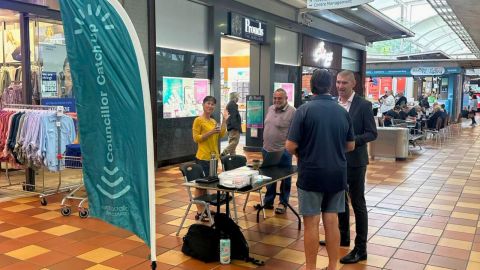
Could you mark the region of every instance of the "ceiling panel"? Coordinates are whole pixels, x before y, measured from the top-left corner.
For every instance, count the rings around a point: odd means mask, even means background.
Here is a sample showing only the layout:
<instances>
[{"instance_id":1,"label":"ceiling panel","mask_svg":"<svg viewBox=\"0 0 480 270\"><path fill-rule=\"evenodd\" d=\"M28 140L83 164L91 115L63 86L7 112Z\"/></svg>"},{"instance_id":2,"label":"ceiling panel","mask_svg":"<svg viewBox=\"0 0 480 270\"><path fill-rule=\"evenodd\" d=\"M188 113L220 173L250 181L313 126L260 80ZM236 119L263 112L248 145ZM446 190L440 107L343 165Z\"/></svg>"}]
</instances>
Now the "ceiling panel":
<instances>
[{"instance_id":1,"label":"ceiling panel","mask_svg":"<svg viewBox=\"0 0 480 270\"><path fill-rule=\"evenodd\" d=\"M479 21L480 7L480 1L476 0L447 0L447 2L452 9L455 14L474 41L476 45L480 48L480 25Z\"/></svg>"}]
</instances>

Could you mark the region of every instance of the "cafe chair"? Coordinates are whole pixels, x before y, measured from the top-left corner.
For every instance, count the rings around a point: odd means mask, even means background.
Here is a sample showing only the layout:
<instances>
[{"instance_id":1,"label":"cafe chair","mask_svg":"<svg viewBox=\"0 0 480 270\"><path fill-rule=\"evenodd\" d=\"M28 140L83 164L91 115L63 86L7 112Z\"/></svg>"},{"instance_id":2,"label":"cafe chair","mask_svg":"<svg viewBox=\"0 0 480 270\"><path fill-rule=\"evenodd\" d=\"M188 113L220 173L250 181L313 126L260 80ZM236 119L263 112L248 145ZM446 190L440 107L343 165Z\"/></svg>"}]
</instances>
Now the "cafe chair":
<instances>
[{"instance_id":1,"label":"cafe chair","mask_svg":"<svg viewBox=\"0 0 480 270\"><path fill-rule=\"evenodd\" d=\"M431 129L425 129L425 138L428 138L429 133L430 134L433 140L434 137L435 139L435 145L437 145L440 141L440 147L442 144L442 140L441 135L442 137L442 131L441 131L443 123L445 123L442 121L444 121L442 117L439 117L436 121L436 123L435 128Z\"/></svg>"},{"instance_id":2,"label":"cafe chair","mask_svg":"<svg viewBox=\"0 0 480 270\"><path fill-rule=\"evenodd\" d=\"M246 166L247 162L247 160L245 156L237 155L229 155L221 158L221 162L223 167L223 170L226 171L232 170L241 167ZM245 211L246 205L248 201L250 193L247 193L243 207L243 211ZM259 189L260 203L263 207L263 195L261 189ZM265 211L263 208L262 210L263 214L265 219L266 217ZM232 196L234 205L235 205L235 201L234 196ZM234 206L235 215L237 214L236 211L236 206Z\"/></svg>"},{"instance_id":3,"label":"cafe chair","mask_svg":"<svg viewBox=\"0 0 480 270\"><path fill-rule=\"evenodd\" d=\"M458 117L452 121L451 126L451 128L456 130L458 136L459 135L460 135L462 127L461 125L462 123L462 113L459 113ZM453 136L453 129L452 131L452 138Z\"/></svg>"},{"instance_id":4,"label":"cafe chair","mask_svg":"<svg viewBox=\"0 0 480 270\"><path fill-rule=\"evenodd\" d=\"M185 186L189 197L189 203L186 210L176 234L178 236L189 213L192 204L200 204L204 206L204 210L200 216L207 215L211 226L213 224L213 220L210 209L210 205L216 206L218 205L222 205L226 203L226 199L224 195L220 196L220 201L217 200L217 194L205 194L194 198L189 186ZM197 179L205 177L202 167L200 165L193 163L188 163L180 166L180 170L183 176L186 183L188 183Z\"/></svg>"}]
</instances>

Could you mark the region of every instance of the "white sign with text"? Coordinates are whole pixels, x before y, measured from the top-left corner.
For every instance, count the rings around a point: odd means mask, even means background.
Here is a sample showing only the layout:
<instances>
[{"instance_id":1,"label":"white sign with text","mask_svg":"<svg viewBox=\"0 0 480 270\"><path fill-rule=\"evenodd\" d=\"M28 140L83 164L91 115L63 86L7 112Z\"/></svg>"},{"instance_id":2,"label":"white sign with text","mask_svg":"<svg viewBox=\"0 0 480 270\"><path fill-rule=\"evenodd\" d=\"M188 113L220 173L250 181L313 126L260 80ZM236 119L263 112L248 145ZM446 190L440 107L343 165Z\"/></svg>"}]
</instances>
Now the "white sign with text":
<instances>
[{"instance_id":1,"label":"white sign with text","mask_svg":"<svg viewBox=\"0 0 480 270\"><path fill-rule=\"evenodd\" d=\"M372 0L307 0L307 8L312 9L316 9L320 10L327 9L336 9L349 7L356 6L368 3L374 1Z\"/></svg>"}]
</instances>

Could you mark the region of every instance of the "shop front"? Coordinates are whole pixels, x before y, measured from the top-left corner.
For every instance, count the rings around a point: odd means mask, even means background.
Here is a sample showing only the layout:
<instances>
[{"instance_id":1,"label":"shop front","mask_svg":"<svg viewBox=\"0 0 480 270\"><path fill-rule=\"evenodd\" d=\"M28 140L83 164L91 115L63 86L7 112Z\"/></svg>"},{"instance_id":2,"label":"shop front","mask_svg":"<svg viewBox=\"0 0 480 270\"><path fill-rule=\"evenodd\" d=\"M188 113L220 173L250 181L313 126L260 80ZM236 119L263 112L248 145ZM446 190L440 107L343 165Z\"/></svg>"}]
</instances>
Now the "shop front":
<instances>
[{"instance_id":1,"label":"shop front","mask_svg":"<svg viewBox=\"0 0 480 270\"><path fill-rule=\"evenodd\" d=\"M73 96L73 86L66 51L64 34L57 1L1 1L0 6L1 29L0 64L0 73L2 78L0 87L2 95L2 104L29 104L55 106L59 105L64 106L66 111L75 113L75 102Z\"/></svg>"},{"instance_id":2,"label":"shop front","mask_svg":"<svg viewBox=\"0 0 480 270\"><path fill-rule=\"evenodd\" d=\"M363 58L364 51L353 49L334 43L304 35L303 37L302 66L302 98L304 101L308 100L311 93L310 80L314 70L318 68L328 69L334 79L341 70L351 70L354 74L357 82L361 81L362 75L361 69L364 63ZM364 92L362 84L357 83L354 89L357 94L362 95ZM330 92L333 96L337 96L337 92L335 84L333 82Z\"/></svg>"},{"instance_id":3,"label":"shop front","mask_svg":"<svg viewBox=\"0 0 480 270\"><path fill-rule=\"evenodd\" d=\"M155 71L157 142L157 160L159 166L193 160L197 147L192 138L192 125L195 118L202 113L202 101L204 96L211 95L217 98L217 106L213 117L219 122L220 113L228 102L229 93L237 92L240 98L239 105L245 138L245 150L256 151L261 149L263 142L263 124L265 113L272 102L272 94L275 89L282 88L286 90L289 103L297 107L302 104L302 89L309 86L302 83L302 72L311 73L311 68L324 67L331 69L335 73L345 68L352 69L360 79L361 67L365 64L362 50L364 46L348 39L302 25L253 7L234 1L226 3L219 1L160 0L155 2ZM358 83L358 87L363 94L362 85ZM351 48L339 44L351 44ZM318 41L314 36L324 37ZM171 26L171 21L175 21L175 27Z\"/></svg>"},{"instance_id":4,"label":"shop front","mask_svg":"<svg viewBox=\"0 0 480 270\"><path fill-rule=\"evenodd\" d=\"M428 97L428 100L431 105L436 102L440 104L444 104L449 115L456 115L458 111L456 100L457 92L462 90L458 88L459 79L462 69L458 67L447 67L417 66L417 67L393 69L367 69L365 83L366 97L373 102L377 102L380 97L385 94L385 90L392 90L394 94L403 93L410 104L418 101L421 96Z\"/></svg>"}]
</instances>

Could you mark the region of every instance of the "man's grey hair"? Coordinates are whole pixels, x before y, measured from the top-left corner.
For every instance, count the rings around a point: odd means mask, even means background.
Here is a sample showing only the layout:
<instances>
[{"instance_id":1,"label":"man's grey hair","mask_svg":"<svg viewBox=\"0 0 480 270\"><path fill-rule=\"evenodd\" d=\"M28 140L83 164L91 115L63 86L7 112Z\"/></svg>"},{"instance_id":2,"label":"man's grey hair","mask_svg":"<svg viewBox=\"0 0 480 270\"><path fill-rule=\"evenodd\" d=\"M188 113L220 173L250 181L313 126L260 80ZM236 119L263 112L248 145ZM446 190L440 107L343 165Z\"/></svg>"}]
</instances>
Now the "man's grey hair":
<instances>
[{"instance_id":1,"label":"man's grey hair","mask_svg":"<svg viewBox=\"0 0 480 270\"><path fill-rule=\"evenodd\" d=\"M279 88L275 90L274 93L276 92L280 92L281 93L285 96L287 96L287 92L282 88Z\"/></svg>"},{"instance_id":2,"label":"man's grey hair","mask_svg":"<svg viewBox=\"0 0 480 270\"><path fill-rule=\"evenodd\" d=\"M238 102L239 98L239 96L238 92L231 92L229 95L230 102L231 101L233 101Z\"/></svg>"}]
</instances>

